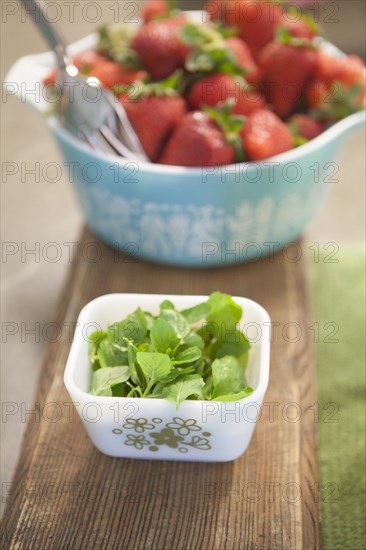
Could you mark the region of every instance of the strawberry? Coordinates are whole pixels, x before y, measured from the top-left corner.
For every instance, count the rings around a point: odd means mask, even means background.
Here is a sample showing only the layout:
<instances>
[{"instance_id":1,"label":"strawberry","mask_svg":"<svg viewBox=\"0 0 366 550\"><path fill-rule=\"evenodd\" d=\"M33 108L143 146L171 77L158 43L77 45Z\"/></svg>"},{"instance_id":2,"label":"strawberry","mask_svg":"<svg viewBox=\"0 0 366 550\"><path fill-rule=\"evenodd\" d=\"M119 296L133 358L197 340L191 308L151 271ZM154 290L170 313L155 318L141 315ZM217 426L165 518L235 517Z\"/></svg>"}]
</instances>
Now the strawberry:
<instances>
[{"instance_id":1,"label":"strawberry","mask_svg":"<svg viewBox=\"0 0 366 550\"><path fill-rule=\"evenodd\" d=\"M72 60L74 64L82 74L88 75L98 66L107 61L106 56L102 53L98 51L93 50L89 50L75 55Z\"/></svg>"},{"instance_id":2,"label":"strawberry","mask_svg":"<svg viewBox=\"0 0 366 550\"><path fill-rule=\"evenodd\" d=\"M190 107L194 110L198 110L204 105L213 107L228 99L233 99L233 114L238 115L247 115L257 109L265 107L265 100L261 93L255 91L248 87L243 79L237 78L227 74L213 74L207 76L193 84L187 95L187 99Z\"/></svg>"},{"instance_id":3,"label":"strawberry","mask_svg":"<svg viewBox=\"0 0 366 550\"><path fill-rule=\"evenodd\" d=\"M311 40L315 35L319 34L319 28L317 24L312 17L308 14L302 13L299 16L298 10L289 8L282 13L281 20L279 24L287 30L291 36L299 38L303 38Z\"/></svg>"},{"instance_id":4,"label":"strawberry","mask_svg":"<svg viewBox=\"0 0 366 550\"><path fill-rule=\"evenodd\" d=\"M202 166L219 166L234 163L236 154L234 146L226 142L222 131L208 113L196 111L185 114L177 126L162 155L159 161L162 164L181 166L201 167Z\"/></svg>"},{"instance_id":5,"label":"strawberry","mask_svg":"<svg viewBox=\"0 0 366 550\"><path fill-rule=\"evenodd\" d=\"M308 115L304 114L295 114L290 117L287 121L287 125L294 137L296 145L300 145L316 137L321 134L324 130L324 125L319 121Z\"/></svg>"},{"instance_id":6,"label":"strawberry","mask_svg":"<svg viewBox=\"0 0 366 550\"><path fill-rule=\"evenodd\" d=\"M364 105L365 91L359 83L352 86L344 86L338 81L328 83L321 80L312 80L307 88L306 93L307 104L311 114L320 120L327 122L334 122L342 119L353 113L363 109Z\"/></svg>"},{"instance_id":7,"label":"strawberry","mask_svg":"<svg viewBox=\"0 0 366 550\"><path fill-rule=\"evenodd\" d=\"M164 0L148 0L144 5L141 14L142 19L146 23L154 19L163 17L168 15L170 10L168 3Z\"/></svg>"},{"instance_id":8,"label":"strawberry","mask_svg":"<svg viewBox=\"0 0 366 550\"><path fill-rule=\"evenodd\" d=\"M360 85L363 90L365 90L366 83L365 78L365 65L362 59L355 55L351 55L339 59L338 63L336 63L337 67L337 73L335 79L341 83L345 87L356 85Z\"/></svg>"},{"instance_id":9,"label":"strawberry","mask_svg":"<svg viewBox=\"0 0 366 550\"><path fill-rule=\"evenodd\" d=\"M250 160L262 160L292 149L294 146L294 140L290 131L277 115L267 110L258 110L248 117L241 132L245 153Z\"/></svg>"},{"instance_id":10,"label":"strawberry","mask_svg":"<svg viewBox=\"0 0 366 550\"><path fill-rule=\"evenodd\" d=\"M139 56L143 66L152 76L155 79L163 79L170 75L178 68L184 67L185 61L189 53L190 49L180 38L179 34L182 27L188 19L182 15L177 17L164 20L153 20L142 26L132 41L131 47Z\"/></svg>"},{"instance_id":11,"label":"strawberry","mask_svg":"<svg viewBox=\"0 0 366 550\"><path fill-rule=\"evenodd\" d=\"M157 161L166 142L176 125L181 119L186 111L186 101L179 95L177 90L180 83L180 75L175 75L169 79L158 83L138 83L134 84L131 91L118 97L125 108L129 119L140 140L141 144L149 158L154 162Z\"/></svg>"},{"instance_id":12,"label":"strawberry","mask_svg":"<svg viewBox=\"0 0 366 550\"><path fill-rule=\"evenodd\" d=\"M230 75L217 73L209 75L194 83L191 87L187 95L187 98L190 108L194 110L199 110L202 105L216 106L219 103L224 101L229 98L234 98L237 102L241 94L241 84L239 80Z\"/></svg>"},{"instance_id":13,"label":"strawberry","mask_svg":"<svg viewBox=\"0 0 366 550\"><path fill-rule=\"evenodd\" d=\"M245 41L255 59L262 48L273 39L276 26L281 21L282 15L282 10L278 3L273 3L267 0L227 0L218 6L219 15L220 19L228 25L236 27L240 37Z\"/></svg>"},{"instance_id":14,"label":"strawberry","mask_svg":"<svg viewBox=\"0 0 366 550\"><path fill-rule=\"evenodd\" d=\"M242 67L245 71L245 77L248 82L255 85L259 85L261 81L261 74L246 43L242 39L235 37L230 37L225 40L226 45L232 50L236 58L238 65Z\"/></svg>"},{"instance_id":15,"label":"strawberry","mask_svg":"<svg viewBox=\"0 0 366 550\"><path fill-rule=\"evenodd\" d=\"M331 102L332 96L332 91L333 85L320 80L313 79L308 85L306 91L306 96L308 108L314 110L320 110L324 108L327 104Z\"/></svg>"},{"instance_id":16,"label":"strawberry","mask_svg":"<svg viewBox=\"0 0 366 550\"><path fill-rule=\"evenodd\" d=\"M186 105L184 99L178 95L161 97L155 96L143 96L136 102L124 101L123 103L130 121L140 140L141 144L151 161L156 162L166 141L176 125L182 117L186 110Z\"/></svg>"},{"instance_id":17,"label":"strawberry","mask_svg":"<svg viewBox=\"0 0 366 550\"><path fill-rule=\"evenodd\" d=\"M268 44L262 51L258 59L259 66L263 72L263 85L268 100L273 106L276 113L281 117L286 118L295 110L308 83L311 79L314 73L316 64L316 54L313 50L311 44L300 46L284 43L278 40L275 40Z\"/></svg>"},{"instance_id":18,"label":"strawberry","mask_svg":"<svg viewBox=\"0 0 366 550\"><path fill-rule=\"evenodd\" d=\"M105 61L94 68L91 72L91 76L98 78L104 87L112 89L114 87L118 85L122 85L131 83L137 80L142 80L147 77L145 71L138 71L129 69L122 64L114 61Z\"/></svg>"},{"instance_id":19,"label":"strawberry","mask_svg":"<svg viewBox=\"0 0 366 550\"><path fill-rule=\"evenodd\" d=\"M59 70L58 69L54 69L44 78L43 82L45 86L55 86L59 72Z\"/></svg>"},{"instance_id":20,"label":"strawberry","mask_svg":"<svg viewBox=\"0 0 366 550\"><path fill-rule=\"evenodd\" d=\"M365 87L365 65L361 58L355 55L351 55L344 57L335 57L323 49L319 49L317 56L317 61L315 73L315 78L323 81L327 83L338 81L345 86L351 86L355 84L359 84Z\"/></svg>"},{"instance_id":21,"label":"strawberry","mask_svg":"<svg viewBox=\"0 0 366 550\"><path fill-rule=\"evenodd\" d=\"M233 108L233 114L238 115L242 115L246 116L260 109L265 109L266 103L264 96L260 92L252 90L252 91L250 87L248 88L244 88L236 103Z\"/></svg>"},{"instance_id":22,"label":"strawberry","mask_svg":"<svg viewBox=\"0 0 366 550\"><path fill-rule=\"evenodd\" d=\"M319 50L317 56L317 63L315 73L316 78L309 86L307 92L307 97L310 108L315 109L320 117L330 120L338 120L347 116L363 108L366 94L365 65L360 57L353 55L342 57L336 57L323 50Z\"/></svg>"}]
</instances>

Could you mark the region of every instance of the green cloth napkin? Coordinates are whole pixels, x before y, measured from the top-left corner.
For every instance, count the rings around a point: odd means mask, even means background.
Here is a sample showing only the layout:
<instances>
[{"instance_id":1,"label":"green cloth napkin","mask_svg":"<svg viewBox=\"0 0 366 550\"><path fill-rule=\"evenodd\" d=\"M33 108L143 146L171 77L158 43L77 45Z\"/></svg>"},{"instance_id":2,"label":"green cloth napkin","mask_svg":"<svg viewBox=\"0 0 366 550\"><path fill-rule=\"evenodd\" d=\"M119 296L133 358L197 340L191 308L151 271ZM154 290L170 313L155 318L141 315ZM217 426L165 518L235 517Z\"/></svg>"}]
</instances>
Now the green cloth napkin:
<instances>
[{"instance_id":1,"label":"green cloth napkin","mask_svg":"<svg viewBox=\"0 0 366 550\"><path fill-rule=\"evenodd\" d=\"M332 258L327 254L320 255L318 263L314 253L308 262L311 285L311 296L314 322L319 324L319 341L316 345L319 412L319 440L320 484L323 489L321 500L322 526L322 547L326 550L360 550L366 548L365 515L365 374L365 250L360 246L340 246L339 252ZM327 259L338 260L338 263L327 263Z\"/></svg>"}]
</instances>

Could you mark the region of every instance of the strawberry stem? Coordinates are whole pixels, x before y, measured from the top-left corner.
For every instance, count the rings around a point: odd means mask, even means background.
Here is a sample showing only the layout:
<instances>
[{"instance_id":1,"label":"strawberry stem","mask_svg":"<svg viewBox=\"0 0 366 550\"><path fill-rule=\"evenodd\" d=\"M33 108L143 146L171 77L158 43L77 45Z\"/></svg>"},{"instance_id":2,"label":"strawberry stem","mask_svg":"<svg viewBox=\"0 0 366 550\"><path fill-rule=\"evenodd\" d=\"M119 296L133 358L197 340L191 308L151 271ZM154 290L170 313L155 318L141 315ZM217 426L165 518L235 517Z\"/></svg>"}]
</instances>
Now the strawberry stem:
<instances>
[{"instance_id":1,"label":"strawberry stem","mask_svg":"<svg viewBox=\"0 0 366 550\"><path fill-rule=\"evenodd\" d=\"M218 31L216 26L211 24L200 25L195 23L187 23L182 27L181 34L181 38L185 43L193 48L193 50L186 61L185 67L187 71L192 73L199 72L204 72L208 73L213 72L225 73L233 75L242 75L247 71L237 63L237 59L234 52L227 46L222 33Z\"/></svg>"},{"instance_id":2,"label":"strawberry stem","mask_svg":"<svg viewBox=\"0 0 366 550\"><path fill-rule=\"evenodd\" d=\"M311 40L307 38L303 38L297 37L292 36L287 28L281 25L278 25L275 32L275 39L280 42L286 45L294 47L304 47L308 48L312 50L317 50L318 46Z\"/></svg>"},{"instance_id":3,"label":"strawberry stem","mask_svg":"<svg viewBox=\"0 0 366 550\"><path fill-rule=\"evenodd\" d=\"M232 111L236 101L232 98L220 103L215 107L203 106L202 110L208 114L214 121L223 133L226 142L230 145L234 147L236 154L236 160L239 162L243 162L245 158L242 141L239 134L245 121L245 117L238 115L233 115Z\"/></svg>"}]
</instances>

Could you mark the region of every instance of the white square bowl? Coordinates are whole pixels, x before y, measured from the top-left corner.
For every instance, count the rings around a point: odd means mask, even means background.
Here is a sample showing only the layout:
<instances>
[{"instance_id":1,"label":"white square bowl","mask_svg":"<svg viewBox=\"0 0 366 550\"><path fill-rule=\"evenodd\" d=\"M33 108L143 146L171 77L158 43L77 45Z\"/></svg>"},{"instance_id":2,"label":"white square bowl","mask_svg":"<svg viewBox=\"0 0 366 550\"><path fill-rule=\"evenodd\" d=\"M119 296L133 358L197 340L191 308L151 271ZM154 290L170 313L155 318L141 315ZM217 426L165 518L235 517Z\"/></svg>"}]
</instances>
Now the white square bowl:
<instances>
[{"instance_id":1,"label":"white square bowl","mask_svg":"<svg viewBox=\"0 0 366 550\"><path fill-rule=\"evenodd\" d=\"M239 401L223 403L212 401L185 400L178 409L173 402L163 399L94 396L88 393L91 381L92 372L88 358L88 336L95 330L105 330L109 324L122 320L138 307L155 315L159 313L159 304L166 299L171 300L179 311L207 300L208 296L183 296L140 294L108 294L93 300L81 310L64 375L64 382L87 432L95 446L103 453L111 456L130 458L213 462L234 460L246 450L250 442L269 381L270 347L270 318L267 312L256 302L240 297L233 298L243 309L243 317L238 326L251 342L246 378L248 384L255 391L249 396Z\"/></svg>"}]
</instances>

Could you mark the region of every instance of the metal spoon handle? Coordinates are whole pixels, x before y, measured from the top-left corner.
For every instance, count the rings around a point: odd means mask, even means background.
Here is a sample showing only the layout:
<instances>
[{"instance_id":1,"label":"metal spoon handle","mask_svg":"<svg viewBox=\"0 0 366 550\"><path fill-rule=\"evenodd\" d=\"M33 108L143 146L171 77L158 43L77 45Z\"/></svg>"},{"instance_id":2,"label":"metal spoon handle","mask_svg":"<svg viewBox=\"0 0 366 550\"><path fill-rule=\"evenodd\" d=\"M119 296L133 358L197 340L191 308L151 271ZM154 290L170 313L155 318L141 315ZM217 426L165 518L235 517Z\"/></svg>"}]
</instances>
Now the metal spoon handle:
<instances>
[{"instance_id":1,"label":"metal spoon handle","mask_svg":"<svg viewBox=\"0 0 366 550\"><path fill-rule=\"evenodd\" d=\"M64 69L67 65L66 56L66 50L64 41L46 17L43 10L42 5L35 0L19 0L24 6L28 14L31 16L41 32L43 36L53 50L55 51L60 69Z\"/></svg>"}]
</instances>

